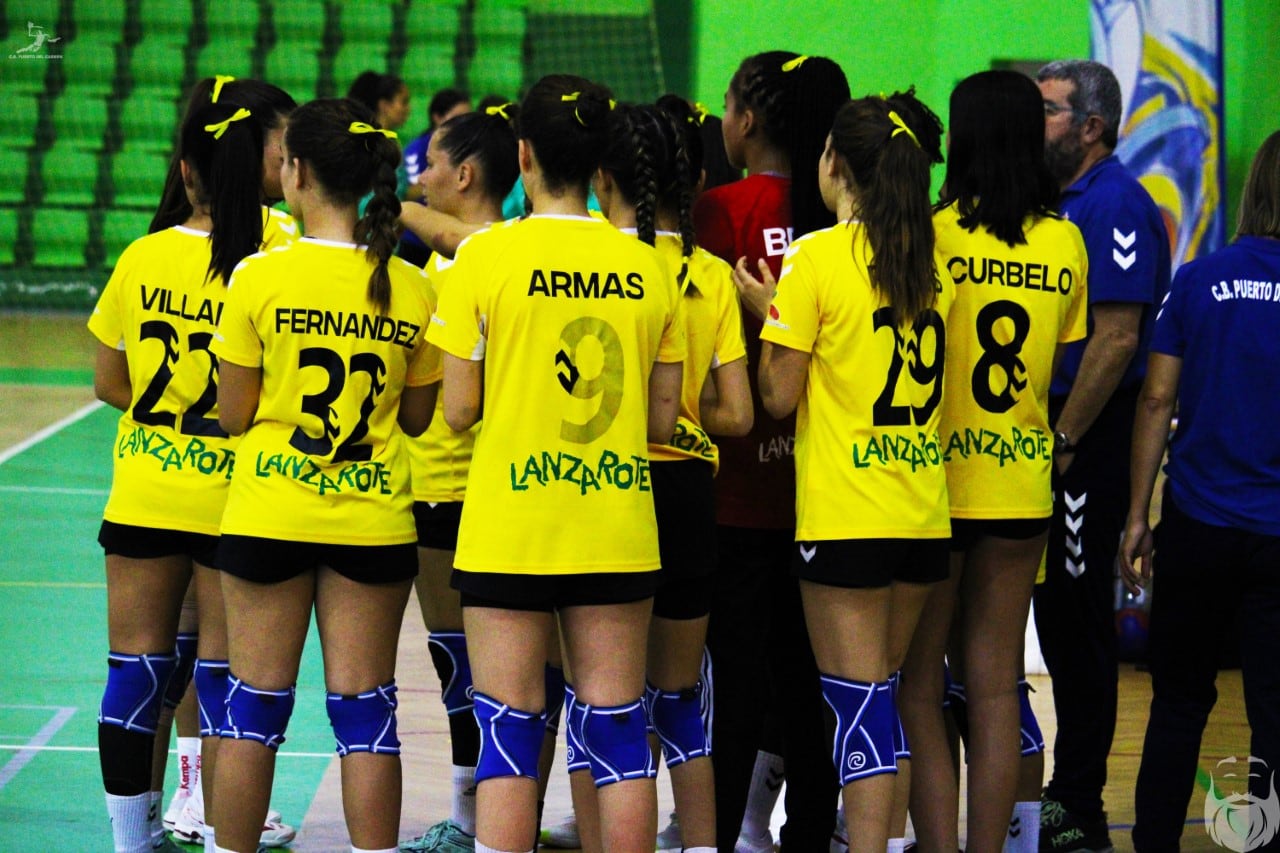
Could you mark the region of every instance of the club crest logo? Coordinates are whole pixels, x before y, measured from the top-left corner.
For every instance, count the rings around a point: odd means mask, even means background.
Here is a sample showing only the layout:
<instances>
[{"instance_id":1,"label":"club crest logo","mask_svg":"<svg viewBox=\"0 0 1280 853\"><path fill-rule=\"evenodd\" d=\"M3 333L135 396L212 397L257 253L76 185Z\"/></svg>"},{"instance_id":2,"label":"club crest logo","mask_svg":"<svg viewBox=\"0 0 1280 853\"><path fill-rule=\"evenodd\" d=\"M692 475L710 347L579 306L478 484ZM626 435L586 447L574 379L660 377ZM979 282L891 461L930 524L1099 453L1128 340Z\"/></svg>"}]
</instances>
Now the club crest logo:
<instances>
[{"instance_id":1,"label":"club crest logo","mask_svg":"<svg viewBox=\"0 0 1280 853\"><path fill-rule=\"evenodd\" d=\"M1246 853L1262 847L1275 838L1280 828L1280 799L1275 786L1275 774L1262 759L1250 756L1244 766L1234 756L1220 761L1205 800L1205 817L1206 831L1215 844L1239 853ZM1249 791L1251 779L1266 779L1265 798Z\"/></svg>"}]
</instances>

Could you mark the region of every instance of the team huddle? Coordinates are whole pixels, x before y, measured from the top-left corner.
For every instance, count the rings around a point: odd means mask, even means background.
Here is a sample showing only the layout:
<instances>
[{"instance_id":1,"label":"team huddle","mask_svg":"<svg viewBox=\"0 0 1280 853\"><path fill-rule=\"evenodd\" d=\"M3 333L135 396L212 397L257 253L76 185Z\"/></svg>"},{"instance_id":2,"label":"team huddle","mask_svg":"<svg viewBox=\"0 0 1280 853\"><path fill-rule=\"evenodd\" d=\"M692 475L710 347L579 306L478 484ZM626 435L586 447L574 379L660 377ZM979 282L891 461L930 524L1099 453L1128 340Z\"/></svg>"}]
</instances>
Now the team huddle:
<instances>
[{"instance_id":1,"label":"team huddle","mask_svg":"<svg viewBox=\"0 0 1280 853\"><path fill-rule=\"evenodd\" d=\"M1053 63L1035 81L1010 71L974 73L952 91L946 125L911 89L852 99L843 70L829 59L775 50L746 58L729 82L720 134L704 109L670 94L651 104L618 103L606 86L569 74L541 78L520 101L460 110L464 95L433 102L430 138L400 150L407 95L398 79L366 74L347 98L301 104L262 81L210 78L193 91L153 231L126 249L88 324L99 343L94 389L121 413L100 540L106 554L110 656L98 741L116 851L174 849L165 828L209 851L254 851L295 837L268 802L312 612L317 620L351 851L530 851L538 847L541 807L561 721L573 798L572 847L643 852L657 845L656 763L666 761L676 808L664 845L690 851L774 849L763 778L786 779L785 850L905 850L908 810L920 850L960 847L955 731L966 743L968 851L1110 850L1101 795L1115 714L1115 655L1109 608L1117 546L1129 510L1129 582L1151 572L1134 508L1152 490L1121 484L1158 307L1169 287L1169 243L1155 205L1114 156L1119 87L1097 63ZM395 672L402 612L416 589L449 723L453 812L420 837L400 843L401 787ZM1054 777L1042 794L1044 748L1022 678L1023 636L1033 595L1060 718ZM169 726L190 685L198 720L201 779L167 822L162 794ZM946 161L941 197L930 197L931 168ZM720 147L735 173L716 179Z\"/></svg>"}]
</instances>

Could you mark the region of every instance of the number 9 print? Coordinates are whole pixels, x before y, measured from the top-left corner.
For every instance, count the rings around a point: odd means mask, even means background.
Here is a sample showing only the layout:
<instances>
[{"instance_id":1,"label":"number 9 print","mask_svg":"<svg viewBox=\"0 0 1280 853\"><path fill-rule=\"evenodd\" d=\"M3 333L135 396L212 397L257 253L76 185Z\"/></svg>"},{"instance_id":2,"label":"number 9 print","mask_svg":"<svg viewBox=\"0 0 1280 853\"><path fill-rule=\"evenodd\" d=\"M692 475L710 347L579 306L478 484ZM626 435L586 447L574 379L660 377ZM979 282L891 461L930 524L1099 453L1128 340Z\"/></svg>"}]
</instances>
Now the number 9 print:
<instances>
[{"instance_id":1,"label":"number 9 print","mask_svg":"<svg viewBox=\"0 0 1280 853\"><path fill-rule=\"evenodd\" d=\"M566 393L579 400L600 400L594 414L584 422L562 419L560 434L562 440L586 445L600 437L610 428L621 406L624 386L625 364L621 341L616 331L606 320L594 317L581 317L567 324L560 334L561 347L554 359L557 380Z\"/></svg>"}]
</instances>

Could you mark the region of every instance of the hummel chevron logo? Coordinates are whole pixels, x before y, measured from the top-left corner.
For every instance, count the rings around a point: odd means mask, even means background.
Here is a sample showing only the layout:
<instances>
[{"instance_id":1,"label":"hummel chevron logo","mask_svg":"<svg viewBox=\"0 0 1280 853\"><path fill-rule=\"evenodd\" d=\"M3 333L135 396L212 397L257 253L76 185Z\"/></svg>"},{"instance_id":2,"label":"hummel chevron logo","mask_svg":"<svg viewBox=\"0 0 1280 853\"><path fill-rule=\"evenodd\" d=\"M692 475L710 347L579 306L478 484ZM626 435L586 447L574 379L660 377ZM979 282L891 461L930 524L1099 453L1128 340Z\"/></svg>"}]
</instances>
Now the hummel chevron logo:
<instances>
[{"instance_id":1,"label":"hummel chevron logo","mask_svg":"<svg viewBox=\"0 0 1280 853\"><path fill-rule=\"evenodd\" d=\"M806 563L811 562L816 553L816 544L807 548L803 545L799 545L800 554Z\"/></svg>"},{"instance_id":2,"label":"hummel chevron logo","mask_svg":"<svg viewBox=\"0 0 1280 853\"><path fill-rule=\"evenodd\" d=\"M1065 560L1065 568L1072 578L1079 578L1087 568L1083 554L1083 544L1081 534L1084 518L1083 512L1087 498L1087 493L1083 493L1077 497L1064 490L1063 495L1066 506L1064 522L1068 532L1065 537L1065 545L1068 555Z\"/></svg>"},{"instance_id":3,"label":"hummel chevron logo","mask_svg":"<svg viewBox=\"0 0 1280 853\"><path fill-rule=\"evenodd\" d=\"M1125 254L1120 250L1128 250L1133 246L1136 240L1136 229L1125 235L1117 228L1113 228L1113 237L1118 247L1113 249L1113 260L1122 270L1128 270L1136 260L1136 249Z\"/></svg>"},{"instance_id":4,"label":"hummel chevron logo","mask_svg":"<svg viewBox=\"0 0 1280 853\"><path fill-rule=\"evenodd\" d=\"M775 792L779 790L785 779L785 771L771 768L767 772L767 776L764 783L768 790Z\"/></svg>"},{"instance_id":5,"label":"hummel chevron logo","mask_svg":"<svg viewBox=\"0 0 1280 853\"><path fill-rule=\"evenodd\" d=\"M1070 493L1064 492L1064 496L1067 506L1069 514L1076 514L1085 504L1087 497L1087 493L1082 493L1077 500Z\"/></svg>"}]
</instances>

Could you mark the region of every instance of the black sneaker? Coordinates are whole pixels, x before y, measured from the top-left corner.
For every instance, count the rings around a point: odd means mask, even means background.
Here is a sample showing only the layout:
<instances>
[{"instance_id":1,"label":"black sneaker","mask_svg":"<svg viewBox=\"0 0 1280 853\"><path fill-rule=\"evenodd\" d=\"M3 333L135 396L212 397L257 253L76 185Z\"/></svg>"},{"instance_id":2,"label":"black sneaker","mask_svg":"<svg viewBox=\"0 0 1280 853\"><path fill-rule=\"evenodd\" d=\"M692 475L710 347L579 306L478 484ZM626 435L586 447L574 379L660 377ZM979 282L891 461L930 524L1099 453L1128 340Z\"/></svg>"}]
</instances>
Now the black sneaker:
<instances>
[{"instance_id":1,"label":"black sneaker","mask_svg":"<svg viewBox=\"0 0 1280 853\"><path fill-rule=\"evenodd\" d=\"M1044 798L1041 802L1041 822L1039 844L1039 853L1115 853L1110 838L1105 814L1098 819L1087 819L1068 811L1060 801Z\"/></svg>"}]
</instances>

